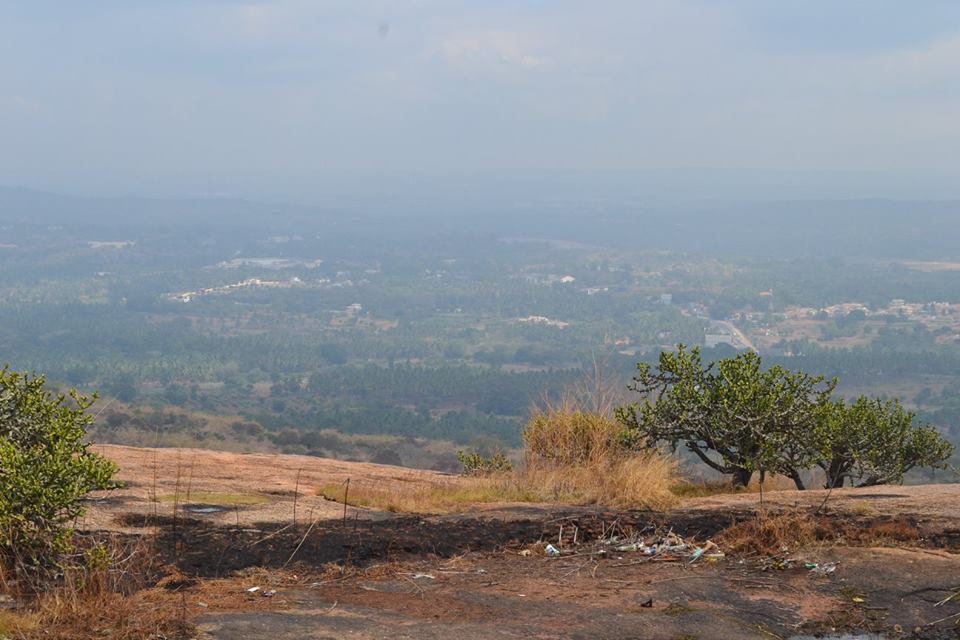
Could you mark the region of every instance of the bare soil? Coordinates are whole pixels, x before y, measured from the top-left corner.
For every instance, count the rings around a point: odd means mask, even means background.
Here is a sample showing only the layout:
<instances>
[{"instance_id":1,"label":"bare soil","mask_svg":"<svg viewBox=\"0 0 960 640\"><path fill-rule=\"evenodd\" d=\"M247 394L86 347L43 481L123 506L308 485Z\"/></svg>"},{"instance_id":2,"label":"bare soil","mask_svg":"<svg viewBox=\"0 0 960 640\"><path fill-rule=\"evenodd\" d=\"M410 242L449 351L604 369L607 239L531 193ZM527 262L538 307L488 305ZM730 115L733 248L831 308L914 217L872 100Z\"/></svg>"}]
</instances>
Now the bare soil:
<instances>
[{"instance_id":1,"label":"bare soil","mask_svg":"<svg viewBox=\"0 0 960 640\"><path fill-rule=\"evenodd\" d=\"M304 457L224 454L214 452L103 447L100 451L117 460L132 487L95 498L85 526L129 536L153 536L157 550L184 577L161 586L177 596L198 637L218 639L385 638L593 638L628 639L786 638L845 632L875 632L891 638L960 638L960 598L948 599L960 589L960 485L897 486L833 491L824 506L825 491L773 492L764 496L766 518L780 511L806 514L816 522L817 536L798 547L694 561L685 556L652 558L605 543L611 536L671 530L695 545L723 535L733 523L756 519L759 506L756 493L688 499L679 508L663 513L554 505L497 505L454 516L413 517L351 508L316 497L311 488L351 478L351 482L457 481L441 474ZM185 494L189 476L190 493L264 496L270 501L203 515L185 510L190 501L155 502L152 495ZM542 555L546 541L562 550L558 558ZM835 570L821 574L809 568L835 562ZM291 517L296 492L298 522Z\"/></svg>"}]
</instances>

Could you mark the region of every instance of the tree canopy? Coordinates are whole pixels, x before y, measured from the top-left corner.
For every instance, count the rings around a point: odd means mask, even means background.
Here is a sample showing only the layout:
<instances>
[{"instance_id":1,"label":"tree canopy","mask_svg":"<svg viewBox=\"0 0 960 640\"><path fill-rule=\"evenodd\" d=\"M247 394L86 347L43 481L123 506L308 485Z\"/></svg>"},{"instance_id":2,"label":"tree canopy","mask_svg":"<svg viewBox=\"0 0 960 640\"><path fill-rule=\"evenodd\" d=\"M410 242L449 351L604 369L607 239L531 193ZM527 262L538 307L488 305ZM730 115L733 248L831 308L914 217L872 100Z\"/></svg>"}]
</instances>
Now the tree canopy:
<instances>
[{"instance_id":1,"label":"tree canopy","mask_svg":"<svg viewBox=\"0 0 960 640\"><path fill-rule=\"evenodd\" d=\"M629 388L641 396L639 401L618 410L618 420L652 445L664 443L674 450L683 446L708 466L724 474L732 474L736 484L747 485L754 474L777 473L791 478L799 489L805 489L802 471L819 466L826 473L828 486L842 486L847 479L858 480L861 485L899 481L908 470L920 466L942 466L954 450L933 427L914 425L914 414L905 411L899 403L862 398L851 404L832 398L838 380L789 370L779 365L764 368L761 357L751 351L704 365L698 350L679 345L675 352L662 351L657 366L642 362Z\"/></svg>"}]
</instances>

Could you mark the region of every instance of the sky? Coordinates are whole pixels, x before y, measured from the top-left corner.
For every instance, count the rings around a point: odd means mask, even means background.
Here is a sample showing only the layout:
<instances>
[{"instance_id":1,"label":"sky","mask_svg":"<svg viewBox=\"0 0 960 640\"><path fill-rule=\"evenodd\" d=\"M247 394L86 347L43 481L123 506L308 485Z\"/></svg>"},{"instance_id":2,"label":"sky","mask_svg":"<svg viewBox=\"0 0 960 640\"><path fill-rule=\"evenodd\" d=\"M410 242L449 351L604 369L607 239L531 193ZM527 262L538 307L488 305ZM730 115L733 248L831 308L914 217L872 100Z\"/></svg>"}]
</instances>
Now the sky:
<instances>
[{"instance_id":1,"label":"sky","mask_svg":"<svg viewBox=\"0 0 960 640\"><path fill-rule=\"evenodd\" d=\"M626 171L689 169L960 175L960 3L953 0L525 0L285 0L250 2L223 0L40 0L0 2L0 184L99 192L229 191L243 184L274 193L318 175L419 172L424 175L497 170Z\"/></svg>"}]
</instances>

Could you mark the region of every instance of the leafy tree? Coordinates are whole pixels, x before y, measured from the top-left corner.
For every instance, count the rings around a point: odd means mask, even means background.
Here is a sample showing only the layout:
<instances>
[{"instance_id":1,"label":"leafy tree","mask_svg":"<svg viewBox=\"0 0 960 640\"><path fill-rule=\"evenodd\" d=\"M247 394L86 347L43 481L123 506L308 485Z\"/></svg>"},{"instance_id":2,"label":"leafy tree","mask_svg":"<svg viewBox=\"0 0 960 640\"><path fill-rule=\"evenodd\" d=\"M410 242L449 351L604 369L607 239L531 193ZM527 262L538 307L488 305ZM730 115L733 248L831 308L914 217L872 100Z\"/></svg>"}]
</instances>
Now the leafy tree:
<instances>
[{"instance_id":1,"label":"leafy tree","mask_svg":"<svg viewBox=\"0 0 960 640\"><path fill-rule=\"evenodd\" d=\"M849 405L841 401L834 403L825 421L823 431L825 457L817 463L826 473L828 487L842 487L848 478L862 487L901 481L905 473L916 467L944 468L954 449L935 429L927 425L918 426L914 424L915 414L904 409L898 400L888 401L862 396Z\"/></svg>"},{"instance_id":2,"label":"leafy tree","mask_svg":"<svg viewBox=\"0 0 960 640\"><path fill-rule=\"evenodd\" d=\"M44 377L18 373L5 368L0 371L0 551L8 561L15 558L33 563L48 561L57 553L69 547L70 530L67 524L83 513L81 498L92 490L114 488L112 479L117 467L113 463L89 451L82 438L94 418L87 411L96 400L71 391L69 397L46 390Z\"/></svg>"},{"instance_id":3,"label":"leafy tree","mask_svg":"<svg viewBox=\"0 0 960 640\"><path fill-rule=\"evenodd\" d=\"M641 401L617 410L618 419L650 444L667 443L674 451L682 444L708 466L722 473L733 475L736 484L746 486L755 472L777 472L791 477L800 489L804 488L799 471L815 464L821 454L814 436L837 381L788 370L779 366L763 369L760 357L750 351L703 366L698 348L687 351L683 344L674 352L661 352L657 368L642 362L629 388L643 396Z\"/></svg>"}]
</instances>

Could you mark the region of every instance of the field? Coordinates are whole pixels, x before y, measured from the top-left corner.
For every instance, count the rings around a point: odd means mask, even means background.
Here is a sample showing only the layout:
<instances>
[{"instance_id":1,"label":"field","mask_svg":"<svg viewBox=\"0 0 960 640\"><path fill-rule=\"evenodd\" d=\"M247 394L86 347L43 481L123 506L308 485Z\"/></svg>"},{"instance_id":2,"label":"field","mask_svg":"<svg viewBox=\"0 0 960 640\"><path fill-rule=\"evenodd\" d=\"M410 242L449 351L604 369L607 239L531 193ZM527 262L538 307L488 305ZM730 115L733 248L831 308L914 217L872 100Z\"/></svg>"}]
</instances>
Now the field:
<instances>
[{"instance_id":1,"label":"field","mask_svg":"<svg viewBox=\"0 0 960 640\"><path fill-rule=\"evenodd\" d=\"M844 631L875 631L897 637L954 638L960 613L960 485L894 486L824 492L767 491L760 506L758 493L720 494L685 499L665 511L525 503L465 505L461 513L415 515L352 507L316 495L324 486L384 486L415 495L427 486L470 482L457 476L378 465L279 455L245 455L196 450L155 450L105 446L99 450L120 463L127 489L94 496L82 528L129 542L147 540L164 562L165 576L131 597L180 620L185 637L228 639L329 637L382 638L663 638L798 638ZM645 545L660 542L660 550L650 555Z\"/></svg>"}]
</instances>

